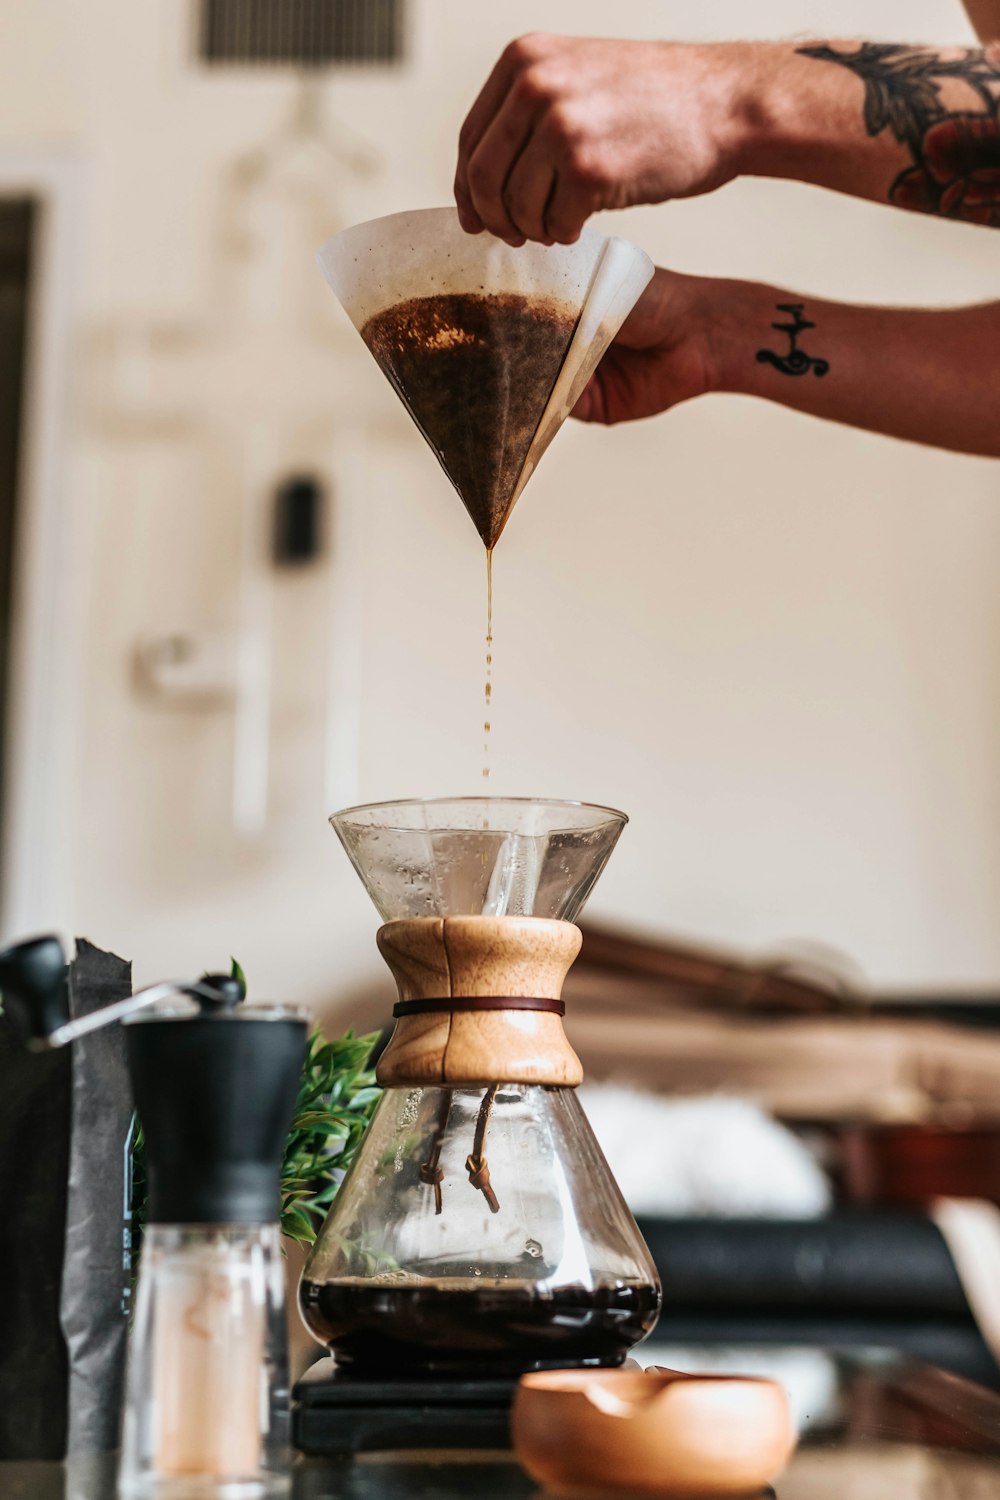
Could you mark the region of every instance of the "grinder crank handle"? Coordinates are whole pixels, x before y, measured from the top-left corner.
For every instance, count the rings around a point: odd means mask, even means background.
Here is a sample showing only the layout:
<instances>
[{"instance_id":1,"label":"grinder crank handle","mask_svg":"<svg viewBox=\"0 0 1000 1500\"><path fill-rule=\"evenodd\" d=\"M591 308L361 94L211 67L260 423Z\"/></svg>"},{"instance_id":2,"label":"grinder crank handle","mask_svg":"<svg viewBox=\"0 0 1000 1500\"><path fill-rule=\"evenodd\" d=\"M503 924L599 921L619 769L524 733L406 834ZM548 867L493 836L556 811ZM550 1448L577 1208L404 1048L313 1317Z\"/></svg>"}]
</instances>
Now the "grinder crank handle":
<instances>
[{"instance_id":1,"label":"grinder crank handle","mask_svg":"<svg viewBox=\"0 0 1000 1500\"><path fill-rule=\"evenodd\" d=\"M18 943L0 952L0 996L27 1046L32 1051L50 1051L118 1020L122 1020L174 994L184 994L200 1000L205 1008L212 1006L228 1009L240 1004L245 992L241 981L226 975L206 975L199 981L160 981L97 1011L70 1020L66 957L61 941L52 934Z\"/></svg>"}]
</instances>

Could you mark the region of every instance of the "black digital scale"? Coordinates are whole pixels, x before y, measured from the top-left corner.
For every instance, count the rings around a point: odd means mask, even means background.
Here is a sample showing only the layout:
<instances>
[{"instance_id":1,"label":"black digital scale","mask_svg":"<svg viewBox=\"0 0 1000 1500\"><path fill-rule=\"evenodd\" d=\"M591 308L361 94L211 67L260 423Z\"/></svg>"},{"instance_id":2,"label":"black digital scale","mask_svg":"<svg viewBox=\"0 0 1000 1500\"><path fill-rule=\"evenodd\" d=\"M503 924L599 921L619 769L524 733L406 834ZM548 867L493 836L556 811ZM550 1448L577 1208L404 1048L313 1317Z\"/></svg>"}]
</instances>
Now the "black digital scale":
<instances>
[{"instance_id":1,"label":"black digital scale","mask_svg":"<svg viewBox=\"0 0 1000 1500\"><path fill-rule=\"evenodd\" d=\"M509 1414L517 1377L485 1378L458 1378L368 1379L337 1370L333 1358L325 1357L311 1367L293 1389L292 1430L294 1446L307 1455L326 1457L368 1451L444 1448L505 1449L509 1446Z\"/></svg>"}]
</instances>

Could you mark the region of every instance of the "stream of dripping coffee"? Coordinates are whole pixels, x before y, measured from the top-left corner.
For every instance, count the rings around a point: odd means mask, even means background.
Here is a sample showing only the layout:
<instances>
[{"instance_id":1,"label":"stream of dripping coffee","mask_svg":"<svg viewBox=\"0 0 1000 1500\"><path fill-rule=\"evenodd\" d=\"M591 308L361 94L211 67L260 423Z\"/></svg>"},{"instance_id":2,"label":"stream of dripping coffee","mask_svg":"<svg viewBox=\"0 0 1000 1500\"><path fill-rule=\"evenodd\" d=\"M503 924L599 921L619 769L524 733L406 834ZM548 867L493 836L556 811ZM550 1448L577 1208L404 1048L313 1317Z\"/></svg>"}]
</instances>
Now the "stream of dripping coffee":
<instances>
[{"instance_id":1,"label":"stream of dripping coffee","mask_svg":"<svg viewBox=\"0 0 1000 1500\"><path fill-rule=\"evenodd\" d=\"M484 761L482 775L484 779L489 779L491 772L492 688L493 636L492 621L493 607L492 562L493 549L489 546L486 550L487 582L487 622L485 647L484 721L483 725L484 739L483 749Z\"/></svg>"},{"instance_id":2,"label":"stream of dripping coffee","mask_svg":"<svg viewBox=\"0 0 1000 1500\"><path fill-rule=\"evenodd\" d=\"M492 775L492 552L507 522L532 445L578 327L579 307L553 297L483 290L433 294L393 303L366 320L360 331L369 349L398 394L463 501L486 548L487 594L482 783Z\"/></svg>"}]
</instances>

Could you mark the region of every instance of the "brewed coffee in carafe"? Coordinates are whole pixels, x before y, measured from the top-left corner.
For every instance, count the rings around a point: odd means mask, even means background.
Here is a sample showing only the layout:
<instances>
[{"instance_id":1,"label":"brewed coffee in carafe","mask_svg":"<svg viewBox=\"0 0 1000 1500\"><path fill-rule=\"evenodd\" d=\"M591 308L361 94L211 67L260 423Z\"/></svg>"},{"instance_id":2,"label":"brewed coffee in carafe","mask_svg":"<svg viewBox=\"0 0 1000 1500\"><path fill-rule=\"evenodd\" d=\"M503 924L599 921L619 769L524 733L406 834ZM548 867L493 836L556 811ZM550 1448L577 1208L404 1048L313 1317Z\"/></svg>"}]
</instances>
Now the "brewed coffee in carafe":
<instances>
[{"instance_id":1,"label":"brewed coffee in carafe","mask_svg":"<svg viewBox=\"0 0 1000 1500\"><path fill-rule=\"evenodd\" d=\"M573 1089L503 1083L485 1088L390 1088L385 1094L344 1197L307 1269L299 1297L306 1324L344 1366L375 1373L517 1373L550 1365L619 1364L655 1323L660 1294L640 1240L594 1141ZM486 1168L488 1185L474 1179Z\"/></svg>"},{"instance_id":2,"label":"brewed coffee in carafe","mask_svg":"<svg viewBox=\"0 0 1000 1500\"><path fill-rule=\"evenodd\" d=\"M617 1364L653 1328L661 1298L655 1267L586 1120L575 1091L583 1072L562 1028L561 983L581 944L574 922L626 822L621 814L580 804L473 798L352 809L331 820L386 923L377 940L397 983L396 1028L377 1068L384 1095L307 1264L299 1292L304 1322L342 1366L359 1375L510 1375L546 1367Z\"/></svg>"}]
</instances>

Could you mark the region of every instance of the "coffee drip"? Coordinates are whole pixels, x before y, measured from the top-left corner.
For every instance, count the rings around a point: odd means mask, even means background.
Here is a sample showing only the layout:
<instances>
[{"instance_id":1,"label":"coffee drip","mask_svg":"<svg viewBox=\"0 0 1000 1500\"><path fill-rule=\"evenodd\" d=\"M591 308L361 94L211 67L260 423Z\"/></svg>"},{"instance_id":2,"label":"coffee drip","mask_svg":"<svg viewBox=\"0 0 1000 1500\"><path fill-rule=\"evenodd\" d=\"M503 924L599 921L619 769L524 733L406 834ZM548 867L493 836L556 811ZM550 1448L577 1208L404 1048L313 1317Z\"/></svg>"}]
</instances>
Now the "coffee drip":
<instances>
[{"instance_id":1,"label":"coffee drip","mask_svg":"<svg viewBox=\"0 0 1000 1500\"><path fill-rule=\"evenodd\" d=\"M409 299L373 316L361 329L363 339L437 457L466 508L487 550L487 623L485 645L483 779L490 778L490 740L492 725L492 555L510 513L517 485L540 420L559 375L578 322L577 308L551 300L501 292L449 294Z\"/></svg>"},{"instance_id":2,"label":"coffee drip","mask_svg":"<svg viewBox=\"0 0 1000 1500\"><path fill-rule=\"evenodd\" d=\"M586 230L573 246L526 245L515 250L487 233L472 237L463 232L454 209L432 209L394 215L347 229L324 246L318 258L326 278L459 495L487 551L488 586L483 779L489 778L492 722L492 555L518 498L543 453L576 402L604 352L653 273L649 259L632 245Z\"/></svg>"},{"instance_id":3,"label":"coffee drip","mask_svg":"<svg viewBox=\"0 0 1000 1500\"><path fill-rule=\"evenodd\" d=\"M561 983L581 943L574 922L625 824L621 814L577 804L472 798L351 809L331 821L385 921L378 944L398 983L397 1027L377 1068L384 1095L308 1262L299 1294L304 1320L344 1365L387 1362L409 1373L501 1369L509 1373L551 1364L618 1363L654 1323L660 1299L655 1270L574 1093L583 1071L562 1030ZM487 552L485 773L492 719L492 555L519 494L653 272L648 258L628 244L586 231L574 246L510 248L490 235L464 235L453 209L396 215L345 231L319 253L324 274L462 499Z\"/></svg>"},{"instance_id":4,"label":"coffee drip","mask_svg":"<svg viewBox=\"0 0 1000 1500\"><path fill-rule=\"evenodd\" d=\"M488 548L486 554L487 594L487 617L485 643L484 721L483 726L484 739L483 752L483 778L488 779L491 773L491 754L493 671L493 555L492 548Z\"/></svg>"}]
</instances>

